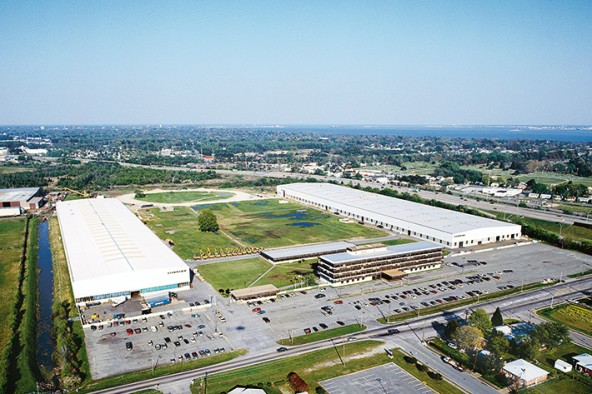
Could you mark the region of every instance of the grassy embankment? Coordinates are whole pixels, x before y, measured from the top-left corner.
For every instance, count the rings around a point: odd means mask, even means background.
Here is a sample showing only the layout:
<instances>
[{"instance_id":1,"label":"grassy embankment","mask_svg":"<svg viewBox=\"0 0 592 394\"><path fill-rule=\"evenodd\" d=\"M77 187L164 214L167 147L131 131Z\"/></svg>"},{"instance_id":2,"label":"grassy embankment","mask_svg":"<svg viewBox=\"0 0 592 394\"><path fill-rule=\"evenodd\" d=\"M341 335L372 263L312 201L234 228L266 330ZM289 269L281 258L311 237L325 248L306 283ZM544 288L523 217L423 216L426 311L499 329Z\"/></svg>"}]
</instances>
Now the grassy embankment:
<instances>
[{"instance_id":1,"label":"grassy embankment","mask_svg":"<svg viewBox=\"0 0 592 394\"><path fill-rule=\"evenodd\" d=\"M583 333L592 337L592 311L588 309L572 304L564 304L551 308L547 308L537 311L538 314L550 320L564 324L570 328Z\"/></svg>"},{"instance_id":2,"label":"grassy embankment","mask_svg":"<svg viewBox=\"0 0 592 394\"><path fill-rule=\"evenodd\" d=\"M15 307L18 298L17 294L20 290L21 282L21 262L25 241L25 236L26 218L17 218L15 219L4 219L0 220L0 238L3 242L0 246L0 314L3 318L3 324L0 324L0 392L6 392L7 375L10 362L9 358L11 351L12 340L14 336L17 316L17 311Z\"/></svg>"},{"instance_id":3,"label":"grassy embankment","mask_svg":"<svg viewBox=\"0 0 592 394\"><path fill-rule=\"evenodd\" d=\"M387 316L377 319L378 322L384 324L388 324L402 321L414 318L414 317L430 315L436 313L476 303L498 298L504 297L524 291L532 290L550 285L539 283L524 285L523 290L519 287L487 294L480 297L473 297L423 308L411 311Z\"/></svg>"},{"instance_id":4,"label":"grassy embankment","mask_svg":"<svg viewBox=\"0 0 592 394\"><path fill-rule=\"evenodd\" d=\"M280 394L286 392L291 392L287 380L288 373L295 372L299 374L310 387L309 392L313 393L320 386L318 382L335 377L363 370L390 362L394 362L407 370L401 354L394 350L394 359L389 359L387 355L381 350L368 355L369 351L376 350L384 344L374 341L362 341L339 346L335 348L328 348L296 356L284 358L247 367L208 376L207 383L207 391L211 393L219 393L228 391L237 385L259 387L264 389L268 394ZM414 367L409 372L438 392L443 393L461 393L455 387L445 381L437 381L427 377L427 373L421 373ZM198 394L203 392L203 381L198 378L191 387L192 393ZM340 361L340 356L345 362L344 366Z\"/></svg>"},{"instance_id":5,"label":"grassy embankment","mask_svg":"<svg viewBox=\"0 0 592 394\"><path fill-rule=\"evenodd\" d=\"M261 258L247 259L211 264L202 265L198 267L200 274L216 289L234 289L243 288L252 285L260 286L258 285L273 284L279 288L290 285L294 277L298 275L304 275L313 272L310 264L314 261L309 260L302 262L294 262L276 265L275 266ZM262 274L266 274L261 279L254 283Z\"/></svg>"},{"instance_id":6,"label":"grassy embankment","mask_svg":"<svg viewBox=\"0 0 592 394\"><path fill-rule=\"evenodd\" d=\"M27 393L36 389L36 382L40 376L40 372L36 362L37 334L38 298L39 294L38 289L37 277L38 253L38 230L39 220L36 218L31 218L29 222L29 227L27 245L27 253L25 271L22 289L22 294L23 300L20 312L22 319L17 331L19 338L19 352L16 365L18 370L18 378L15 385L16 393Z\"/></svg>"},{"instance_id":7,"label":"grassy embankment","mask_svg":"<svg viewBox=\"0 0 592 394\"><path fill-rule=\"evenodd\" d=\"M323 330L306 335L298 336L295 337L282 339L277 341L278 344L283 345L289 346L294 345L300 345L309 343L328 339L338 337L344 335L356 333L365 330L366 326L358 324L353 324L351 325L343 326L331 329Z\"/></svg>"},{"instance_id":8,"label":"grassy embankment","mask_svg":"<svg viewBox=\"0 0 592 394\"><path fill-rule=\"evenodd\" d=\"M136 197L136 200L145 201L151 203L170 203L168 204L191 202L202 202L216 200L222 200L234 196L234 193L228 192L189 191L167 191L165 192L147 193L142 197Z\"/></svg>"},{"instance_id":9,"label":"grassy embankment","mask_svg":"<svg viewBox=\"0 0 592 394\"><path fill-rule=\"evenodd\" d=\"M52 217L49 224L49 235L50 247L52 255L54 280L53 289L54 299L52 307L53 328L52 333L57 349L64 349L65 351L56 352L54 359L60 375L60 381L63 388L74 388L86 381L90 381L90 370L87 359L81 322L70 320L79 316L75 305L67 263L63 246L57 217Z\"/></svg>"}]
</instances>

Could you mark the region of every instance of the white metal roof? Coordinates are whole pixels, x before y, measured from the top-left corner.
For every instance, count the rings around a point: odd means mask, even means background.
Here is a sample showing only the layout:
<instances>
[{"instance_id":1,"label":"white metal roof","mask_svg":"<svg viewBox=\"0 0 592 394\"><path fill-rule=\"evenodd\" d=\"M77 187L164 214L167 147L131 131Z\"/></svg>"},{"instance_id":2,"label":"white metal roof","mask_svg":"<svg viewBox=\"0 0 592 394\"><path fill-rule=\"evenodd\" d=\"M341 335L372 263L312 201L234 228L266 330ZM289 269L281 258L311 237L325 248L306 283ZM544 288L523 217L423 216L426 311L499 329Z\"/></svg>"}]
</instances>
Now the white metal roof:
<instances>
[{"instance_id":1,"label":"white metal roof","mask_svg":"<svg viewBox=\"0 0 592 394\"><path fill-rule=\"evenodd\" d=\"M77 283L117 277L129 279L139 277L142 272L167 271L188 271L188 266L131 212L118 199L86 199L57 203L57 212L75 293L77 289ZM151 285L140 280L140 286ZM128 283L132 290L136 290L133 283ZM111 284L105 283L106 288ZM166 281L166 277L160 279ZM108 289L114 291L119 289Z\"/></svg>"},{"instance_id":2,"label":"white metal roof","mask_svg":"<svg viewBox=\"0 0 592 394\"><path fill-rule=\"evenodd\" d=\"M341 204L364 210L370 213L390 217L441 231L445 233L454 234L479 229L487 228L516 227L517 225L445 209L386 196L328 183L295 183L291 184L278 186L278 189L284 189L313 196L322 198L336 204Z\"/></svg>"},{"instance_id":3,"label":"white metal roof","mask_svg":"<svg viewBox=\"0 0 592 394\"><path fill-rule=\"evenodd\" d=\"M586 354L588 353L584 353L573 357L573 359L577 361L577 363L589 369L592 369L592 355Z\"/></svg>"},{"instance_id":4,"label":"white metal roof","mask_svg":"<svg viewBox=\"0 0 592 394\"><path fill-rule=\"evenodd\" d=\"M525 381L529 381L541 377L545 376L549 374L548 372L522 359L519 359L506 364L503 368L504 370L521 379Z\"/></svg>"},{"instance_id":5,"label":"white metal roof","mask_svg":"<svg viewBox=\"0 0 592 394\"><path fill-rule=\"evenodd\" d=\"M13 201L28 201L32 197L39 191L39 187L33 187L31 188L20 188L4 189L0 189L0 201L6 202Z\"/></svg>"},{"instance_id":6,"label":"white metal roof","mask_svg":"<svg viewBox=\"0 0 592 394\"><path fill-rule=\"evenodd\" d=\"M265 255L273 259L277 259L298 258L304 255L332 253L338 250L345 250L356 245L348 242L333 242L331 243L327 243L307 245L298 247L292 247L280 249L268 250L264 252Z\"/></svg>"}]
</instances>

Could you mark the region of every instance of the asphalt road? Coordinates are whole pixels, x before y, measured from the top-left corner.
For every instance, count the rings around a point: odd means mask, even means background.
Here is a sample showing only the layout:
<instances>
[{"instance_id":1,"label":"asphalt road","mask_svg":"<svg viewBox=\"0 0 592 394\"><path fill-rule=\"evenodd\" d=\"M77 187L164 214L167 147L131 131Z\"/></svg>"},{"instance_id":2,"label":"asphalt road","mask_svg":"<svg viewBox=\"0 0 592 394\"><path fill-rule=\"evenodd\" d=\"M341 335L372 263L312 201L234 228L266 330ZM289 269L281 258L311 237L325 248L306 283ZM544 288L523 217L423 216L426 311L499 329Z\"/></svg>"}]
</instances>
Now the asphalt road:
<instances>
[{"instance_id":1,"label":"asphalt road","mask_svg":"<svg viewBox=\"0 0 592 394\"><path fill-rule=\"evenodd\" d=\"M407 322L370 329L354 336L358 339L385 339L384 334L388 328L396 327L400 329L403 335L388 337L388 341L410 352L419 359L440 372L448 379L469 392L488 392L488 386L478 379L467 373L461 373L451 368L441 367L442 362L437 355L429 350L423 345L421 339L436 335L433 326L433 322L443 322L455 315L463 315L468 307L461 307L453 310L429 316L417 318ZM188 381L211 374L248 366L285 357L304 353L345 343L350 335L346 335L332 340L326 340L294 347L285 353L269 352L252 355L211 366L125 385L109 389L97 391L97 393L126 393L174 383L180 381ZM529 315L532 310L548 306L552 302L556 303L582 295L592 287L592 278L587 277L569 281L542 289L516 294L497 301L489 301L473 305L469 309L482 307L487 310L491 310L498 306L509 316L514 315ZM580 337L575 334L573 338L577 343L585 346L587 342L582 343Z\"/></svg>"}]
</instances>

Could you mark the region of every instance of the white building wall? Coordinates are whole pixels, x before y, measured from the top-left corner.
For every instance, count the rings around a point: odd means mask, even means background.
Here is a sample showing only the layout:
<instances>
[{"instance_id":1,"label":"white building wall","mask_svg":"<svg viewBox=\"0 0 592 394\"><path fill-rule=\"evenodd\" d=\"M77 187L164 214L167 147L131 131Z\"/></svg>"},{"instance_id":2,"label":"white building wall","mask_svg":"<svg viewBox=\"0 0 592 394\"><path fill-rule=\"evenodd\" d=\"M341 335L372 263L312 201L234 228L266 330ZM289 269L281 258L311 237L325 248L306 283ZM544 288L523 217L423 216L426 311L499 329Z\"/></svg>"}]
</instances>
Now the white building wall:
<instances>
[{"instance_id":1,"label":"white building wall","mask_svg":"<svg viewBox=\"0 0 592 394\"><path fill-rule=\"evenodd\" d=\"M509 239L519 238L521 233L521 227L517 225L507 225L496 227L486 227L458 233L450 233L429 227L429 223L421 224L406 221L405 218L396 218L368 211L363 206L355 207L328 200L320 196L314 196L278 186L277 191L279 197L291 199L299 203L309 205L333 213L338 213L358 221L375 225L400 234L434 242L449 248L463 247L468 247L477 245L497 242Z\"/></svg>"}]
</instances>

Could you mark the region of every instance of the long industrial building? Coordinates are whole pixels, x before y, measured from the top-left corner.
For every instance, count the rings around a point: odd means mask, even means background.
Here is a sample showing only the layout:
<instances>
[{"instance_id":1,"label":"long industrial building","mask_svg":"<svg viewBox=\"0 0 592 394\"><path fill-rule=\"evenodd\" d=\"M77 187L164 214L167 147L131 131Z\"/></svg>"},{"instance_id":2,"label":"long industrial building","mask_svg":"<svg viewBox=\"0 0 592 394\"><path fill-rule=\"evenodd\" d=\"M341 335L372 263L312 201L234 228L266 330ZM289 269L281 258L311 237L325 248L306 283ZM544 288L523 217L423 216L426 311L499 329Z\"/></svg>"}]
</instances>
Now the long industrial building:
<instances>
[{"instance_id":1,"label":"long industrial building","mask_svg":"<svg viewBox=\"0 0 592 394\"><path fill-rule=\"evenodd\" d=\"M57 212L75 299L77 303L102 300L139 295L146 297L189 288L190 282L190 274L188 266L133 214L119 200L113 199L96 198L57 203Z\"/></svg>"},{"instance_id":2,"label":"long industrial building","mask_svg":"<svg viewBox=\"0 0 592 394\"><path fill-rule=\"evenodd\" d=\"M277 196L351 218L359 222L372 224L398 233L436 243L449 248L463 248L520 238L521 234L521 226L517 225L399 199L328 183L296 183L277 187Z\"/></svg>"},{"instance_id":3,"label":"long industrial building","mask_svg":"<svg viewBox=\"0 0 592 394\"><path fill-rule=\"evenodd\" d=\"M408 273L440 268L443 254L443 247L426 241L393 246L386 246L382 244L376 244L351 247L345 252L321 256L316 269L318 274L321 279L334 285L340 285L368 281L385 277L391 279L400 279Z\"/></svg>"}]
</instances>

